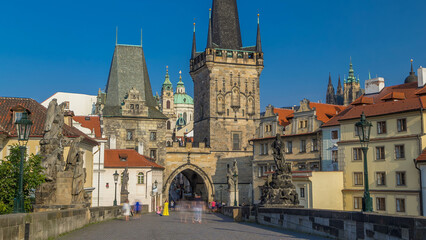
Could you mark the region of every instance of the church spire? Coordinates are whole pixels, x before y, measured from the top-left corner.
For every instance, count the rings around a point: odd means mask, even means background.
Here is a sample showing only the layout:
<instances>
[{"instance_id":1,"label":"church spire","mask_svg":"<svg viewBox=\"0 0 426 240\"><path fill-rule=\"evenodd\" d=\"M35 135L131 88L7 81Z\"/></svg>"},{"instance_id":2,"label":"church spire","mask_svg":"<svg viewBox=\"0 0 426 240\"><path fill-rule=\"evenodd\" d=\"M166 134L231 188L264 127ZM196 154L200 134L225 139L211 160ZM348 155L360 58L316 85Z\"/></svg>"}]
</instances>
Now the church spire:
<instances>
[{"instance_id":1,"label":"church spire","mask_svg":"<svg viewBox=\"0 0 426 240\"><path fill-rule=\"evenodd\" d=\"M352 62L351 57L350 59L349 74L347 79L347 83L355 82L354 83L357 81L355 76Z\"/></svg>"},{"instance_id":2,"label":"church spire","mask_svg":"<svg viewBox=\"0 0 426 240\"><path fill-rule=\"evenodd\" d=\"M261 53L262 51L261 39L260 30L260 15L259 13L257 14L258 20L257 32L256 47L256 52Z\"/></svg>"},{"instance_id":3,"label":"church spire","mask_svg":"<svg viewBox=\"0 0 426 240\"><path fill-rule=\"evenodd\" d=\"M211 14L212 16L211 7L209 10L209 22L208 35L207 44L207 48L213 48L212 39L212 25Z\"/></svg>"},{"instance_id":4,"label":"church spire","mask_svg":"<svg viewBox=\"0 0 426 240\"><path fill-rule=\"evenodd\" d=\"M193 26L194 25L193 33L193 37L192 52L191 59L194 59L196 55L196 33L195 35L196 27L195 29L196 24L194 20Z\"/></svg>"},{"instance_id":5,"label":"church spire","mask_svg":"<svg viewBox=\"0 0 426 240\"><path fill-rule=\"evenodd\" d=\"M334 89L331 78L331 73L329 73L329 81L327 89L326 99L326 103L329 104L336 104L336 98Z\"/></svg>"},{"instance_id":6,"label":"church spire","mask_svg":"<svg viewBox=\"0 0 426 240\"><path fill-rule=\"evenodd\" d=\"M212 39L214 44L223 49L230 49L237 50L242 48L242 44L240 28L238 13L237 4L237 0L213 0L212 9L212 16L211 20L212 24Z\"/></svg>"}]
</instances>

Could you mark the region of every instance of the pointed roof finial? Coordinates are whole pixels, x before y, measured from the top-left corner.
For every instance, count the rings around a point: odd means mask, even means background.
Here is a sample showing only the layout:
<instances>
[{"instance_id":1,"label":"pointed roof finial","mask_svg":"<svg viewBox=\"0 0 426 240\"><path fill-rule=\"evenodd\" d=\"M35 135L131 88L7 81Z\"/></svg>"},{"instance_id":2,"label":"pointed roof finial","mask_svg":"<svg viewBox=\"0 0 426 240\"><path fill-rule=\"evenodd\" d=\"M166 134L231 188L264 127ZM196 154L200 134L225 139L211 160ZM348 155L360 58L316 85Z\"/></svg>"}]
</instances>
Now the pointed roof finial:
<instances>
[{"instance_id":1,"label":"pointed roof finial","mask_svg":"<svg viewBox=\"0 0 426 240\"><path fill-rule=\"evenodd\" d=\"M409 60L411 61L411 72L415 72L413 70L413 59Z\"/></svg>"},{"instance_id":2,"label":"pointed roof finial","mask_svg":"<svg viewBox=\"0 0 426 240\"><path fill-rule=\"evenodd\" d=\"M210 7L209 12L209 20L208 35L207 44L207 48L213 48L213 43L212 45L213 40L212 39L213 35L212 30L212 10Z\"/></svg>"},{"instance_id":3,"label":"pointed roof finial","mask_svg":"<svg viewBox=\"0 0 426 240\"><path fill-rule=\"evenodd\" d=\"M329 83L327 84L332 85L331 74L331 72L329 72Z\"/></svg>"},{"instance_id":4,"label":"pointed roof finial","mask_svg":"<svg viewBox=\"0 0 426 240\"><path fill-rule=\"evenodd\" d=\"M194 59L196 55L196 38L195 27L196 23L195 22L195 17L194 20L194 24L193 22L194 27L193 34L193 41L192 50L191 59Z\"/></svg>"},{"instance_id":5,"label":"pointed roof finial","mask_svg":"<svg viewBox=\"0 0 426 240\"><path fill-rule=\"evenodd\" d=\"M170 90L172 87L172 83L170 81L169 77L169 73L168 66L166 66L166 71L165 80L163 84L163 90L166 89L166 90ZM169 89L166 88L168 85Z\"/></svg>"},{"instance_id":6,"label":"pointed roof finial","mask_svg":"<svg viewBox=\"0 0 426 240\"><path fill-rule=\"evenodd\" d=\"M141 30L141 47L143 47L143 36L142 27Z\"/></svg>"},{"instance_id":7,"label":"pointed roof finial","mask_svg":"<svg viewBox=\"0 0 426 240\"><path fill-rule=\"evenodd\" d=\"M168 64L166 67L166 71L167 75L169 70L168 69Z\"/></svg>"},{"instance_id":8,"label":"pointed roof finial","mask_svg":"<svg viewBox=\"0 0 426 240\"><path fill-rule=\"evenodd\" d=\"M371 74L369 70L369 79L371 79Z\"/></svg>"},{"instance_id":9,"label":"pointed roof finial","mask_svg":"<svg viewBox=\"0 0 426 240\"><path fill-rule=\"evenodd\" d=\"M180 82L182 79L182 74L181 76L182 72L180 69L179 73L180 77L179 75Z\"/></svg>"},{"instance_id":10,"label":"pointed roof finial","mask_svg":"<svg viewBox=\"0 0 426 240\"><path fill-rule=\"evenodd\" d=\"M256 48L256 52L261 53L262 51L261 39L260 30L260 16L259 11L257 15L258 21L257 31Z\"/></svg>"},{"instance_id":11,"label":"pointed roof finial","mask_svg":"<svg viewBox=\"0 0 426 240\"><path fill-rule=\"evenodd\" d=\"M118 26L116 26L116 38L115 45L119 44L118 43Z\"/></svg>"}]
</instances>

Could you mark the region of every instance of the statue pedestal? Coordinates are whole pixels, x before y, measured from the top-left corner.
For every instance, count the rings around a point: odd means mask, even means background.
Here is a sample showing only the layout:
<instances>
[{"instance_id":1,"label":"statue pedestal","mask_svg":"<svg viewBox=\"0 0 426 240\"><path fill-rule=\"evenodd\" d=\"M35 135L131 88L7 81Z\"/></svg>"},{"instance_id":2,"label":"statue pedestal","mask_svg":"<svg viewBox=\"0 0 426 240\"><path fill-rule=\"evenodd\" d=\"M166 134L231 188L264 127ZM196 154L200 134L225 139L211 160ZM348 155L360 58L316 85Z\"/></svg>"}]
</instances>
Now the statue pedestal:
<instances>
[{"instance_id":1,"label":"statue pedestal","mask_svg":"<svg viewBox=\"0 0 426 240\"><path fill-rule=\"evenodd\" d=\"M128 202L128 198L129 192L127 191L123 192L121 192L120 195L120 204L122 204L126 202L127 200Z\"/></svg>"},{"instance_id":2,"label":"statue pedestal","mask_svg":"<svg viewBox=\"0 0 426 240\"><path fill-rule=\"evenodd\" d=\"M236 195L237 205L238 207L239 205L239 191L236 191L236 194L235 191L228 191L229 195L228 202L228 206L234 206L235 195Z\"/></svg>"}]
</instances>

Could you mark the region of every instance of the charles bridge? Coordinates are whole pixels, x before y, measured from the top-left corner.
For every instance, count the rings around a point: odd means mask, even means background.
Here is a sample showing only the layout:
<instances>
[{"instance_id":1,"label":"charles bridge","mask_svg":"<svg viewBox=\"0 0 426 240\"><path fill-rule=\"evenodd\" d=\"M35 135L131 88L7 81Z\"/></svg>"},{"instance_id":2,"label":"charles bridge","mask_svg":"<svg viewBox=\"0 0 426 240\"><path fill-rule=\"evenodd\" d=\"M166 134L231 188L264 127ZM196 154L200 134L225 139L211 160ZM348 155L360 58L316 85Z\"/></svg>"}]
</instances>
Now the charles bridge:
<instances>
[{"instance_id":1,"label":"charles bridge","mask_svg":"<svg viewBox=\"0 0 426 240\"><path fill-rule=\"evenodd\" d=\"M356 212L323 210L292 208L256 208L248 206L242 207L224 207L221 213L211 214L204 214L202 224L192 224L189 220L187 224L180 222L179 212L172 212L170 217L161 217L152 213L145 213L139 218L134 218L127 222L121 218L121 206L116 206L52 211L22 214L12 214L0 216L0 239L14 240L51 239L134 239L138 237L145 239L273 239L321 239L325 238L338 239L422 239L426 233L426 219L421 217L405 217Z\"/></svg>"}]
</instances>

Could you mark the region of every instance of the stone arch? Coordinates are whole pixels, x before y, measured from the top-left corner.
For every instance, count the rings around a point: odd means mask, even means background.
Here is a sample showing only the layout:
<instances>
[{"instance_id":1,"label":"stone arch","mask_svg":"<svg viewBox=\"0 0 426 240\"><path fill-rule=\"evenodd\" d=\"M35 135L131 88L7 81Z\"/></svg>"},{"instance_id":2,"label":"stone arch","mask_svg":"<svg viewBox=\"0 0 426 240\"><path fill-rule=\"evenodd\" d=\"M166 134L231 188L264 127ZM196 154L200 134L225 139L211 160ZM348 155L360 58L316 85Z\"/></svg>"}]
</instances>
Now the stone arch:
<instances>
[{"instance_id":1,"label":"stone arch","mask_svg":"<svg viewBox=\"0 0 426 240\"><path fill-rule=\"evenodd\" d=\"M212 180L206 172L199 167L195 165L190 163L187 163L182 165L173 171L168 177L165 182L163 186L163 195L168 201L170 187L173 180L178 174L186 170L190 170L196 173L201 177L204 182L208 196L208 202L209 202L213 201L215 192L214 189L213 181Z\"/></svg>"}]
</instances>

